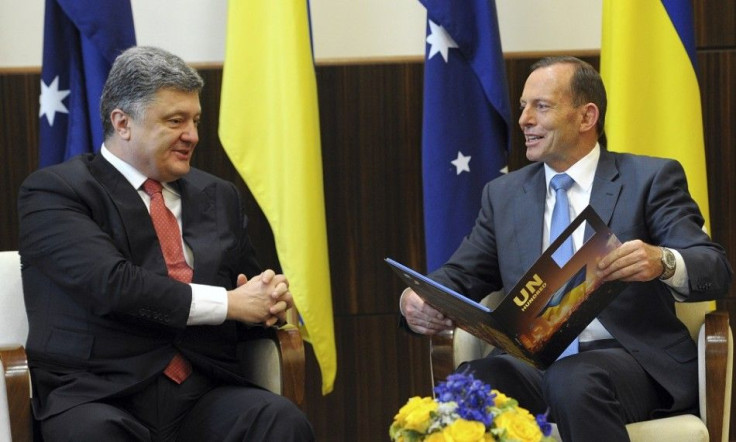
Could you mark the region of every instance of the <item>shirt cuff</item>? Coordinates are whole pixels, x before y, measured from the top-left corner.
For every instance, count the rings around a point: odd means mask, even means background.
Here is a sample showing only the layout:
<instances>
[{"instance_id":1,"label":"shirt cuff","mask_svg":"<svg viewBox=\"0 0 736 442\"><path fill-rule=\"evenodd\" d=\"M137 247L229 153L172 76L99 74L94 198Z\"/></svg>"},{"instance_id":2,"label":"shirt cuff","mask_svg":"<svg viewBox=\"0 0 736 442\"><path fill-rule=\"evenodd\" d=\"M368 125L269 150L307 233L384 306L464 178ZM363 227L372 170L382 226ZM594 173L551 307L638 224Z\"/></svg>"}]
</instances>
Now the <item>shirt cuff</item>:
<instances>
[{"instance_id":1,"label":"shirt cuff","mask_svg":"<svg viewBox=\"0 0 736 442\"><path fill-rule=\"evenodd\" d=\"M197 284L189 284L192 288L192 298L190 312L186 325L218 325L223 323L226 319L228 306L227 291L222 287Z\"/></svg>"},{"instance_id":2,"label":"shirt cuff","mask_svg":"<svg viewBox=\"0 0 736 442\"><path fill-rule=\"evenodd\" d=\"M401 315L405 317L406 316L404 310L403 312L402 302L404 295L412 288L408 287L407 288L406 287L402 293L401 292L399 303L399 308Z\"/></svg>"},{"instance_id":3,"label":"shirt cuff","mask_svg":"<svg viewBox=\"0 0 736 442\"><path fill-rule=\"evenodd\" d=\"M687 270L684 259L680 253L680 252L675 249L668 249L673 252L676 262L675 273L669 278L662 281L672 289L671 291L674 298L678 301L684 301L689 293L689 279Z\"/></svg>"}]
</instances>

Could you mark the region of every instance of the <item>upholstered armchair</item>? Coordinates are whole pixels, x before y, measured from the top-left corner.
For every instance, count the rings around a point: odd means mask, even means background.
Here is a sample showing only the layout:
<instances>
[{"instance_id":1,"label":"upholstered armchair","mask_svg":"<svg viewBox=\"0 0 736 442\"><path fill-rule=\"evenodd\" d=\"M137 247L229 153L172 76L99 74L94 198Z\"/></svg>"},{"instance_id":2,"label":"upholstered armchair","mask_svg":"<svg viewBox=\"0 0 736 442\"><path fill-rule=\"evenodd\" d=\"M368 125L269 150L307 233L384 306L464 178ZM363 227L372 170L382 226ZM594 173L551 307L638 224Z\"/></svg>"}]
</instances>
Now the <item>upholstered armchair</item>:
<instances>
[{"instance_id":1,"label":"upholstered armchair","mask_svg":"<svg viewBox=\"0 0 736 442\"><path fill-rule=\"evenodd\" d=\"M28 329L23 297L19 256L17 251L2 251L0 255L0 441L24 442L33 440L33 424L30 401L31 393L30 375L24 347ZM262 334L246 341L238 351L243 369L262 387L286 397L301 406L303 401L305 376L305 356L302 338L298 330L293 325L287 325L279 329L264 329Z\"/></svg>"},{"instance_id":2,"label":"upholstered armchair","mask_svg":"<svg viewBox=\"0 0 736 442\"><path fill-rule=\"evenodd\" d=\"M733 340L727 313L711 311L711 302L701 303L680 303L676 305L678 317L687 325L694 340L698 343L700 406L700 416L684 415L634 423L626 426L632 442L656 441L683 442L728 441L730 419L733 353ZM430 347L433 383L441 381L464 361L481 358L489 353L494 348L489 344L460 329L455 330L431 337ZM552 434L557 440L561 440L555 426ZM493 293L481 302L486 306Z\"/></svg>"}]
</instances>

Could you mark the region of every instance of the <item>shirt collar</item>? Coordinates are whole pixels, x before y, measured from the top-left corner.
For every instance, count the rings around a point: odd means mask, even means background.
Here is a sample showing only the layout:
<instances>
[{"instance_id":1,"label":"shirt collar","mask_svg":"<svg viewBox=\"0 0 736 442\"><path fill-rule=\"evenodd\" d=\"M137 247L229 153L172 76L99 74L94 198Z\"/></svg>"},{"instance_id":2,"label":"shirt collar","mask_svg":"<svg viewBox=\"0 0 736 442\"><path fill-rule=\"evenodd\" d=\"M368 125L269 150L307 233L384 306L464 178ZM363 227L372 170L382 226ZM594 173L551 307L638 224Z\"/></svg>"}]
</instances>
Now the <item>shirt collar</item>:
<instances>
[{"instance_id":1,"label":"shirt collar","mask_svg":"<svg viewBox=\"0 0 736 442\"><path fill-rule=\"evenodd\" d=\"M100 152L103 157L112 164L112 166L122 174L125 178L135 189L139 190L148 177L143 174L131 165L120 158L110 151L103 143ZM175 187L168 183L162 183L162 186L177 195L179 194Z\"/></svg>"},{"instance_id":2,"label":"shirt collar","mask_svg":"<svg viewBox=\"0 0 736 442\"><path fill-rule=\"evenodd\" d=\"M574 179L575 185L579 186L588 193L592 186L600 154L600 146L597 142L593 149L587 154L564 172ZM550 180L558 173L545 164L545 176L547 189L549 189Z\"/></svg>"}]
</instances>

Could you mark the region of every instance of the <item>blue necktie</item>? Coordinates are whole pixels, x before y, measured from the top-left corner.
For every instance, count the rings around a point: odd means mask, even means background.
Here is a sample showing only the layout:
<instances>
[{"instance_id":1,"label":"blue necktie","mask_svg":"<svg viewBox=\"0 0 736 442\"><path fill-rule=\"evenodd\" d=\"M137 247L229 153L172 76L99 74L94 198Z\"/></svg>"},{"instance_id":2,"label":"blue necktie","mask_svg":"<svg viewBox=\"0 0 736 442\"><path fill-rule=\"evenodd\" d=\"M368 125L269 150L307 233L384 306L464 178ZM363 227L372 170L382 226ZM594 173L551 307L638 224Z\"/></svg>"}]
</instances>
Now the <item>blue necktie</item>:
<instances>
[{"instance_id":1,"label":"blue necktie","mask_svg":"<svg viewBox=\"0 0 736 442\"><path fill-rule=\"evenodd\" d=\"M574 184L574 181L568 174L556 174L550 181L550 187L556 192L555 203L552 214L550 230L550 244L554 241L570 223L569 208L569 203L566 191ZM561 268L573 256L574 249L571 235L565 241L553 254L552 257ZM557 359L560 359L578 352L578 340L576 337Z\"/></svg>"},{"instance_id":2,"label":"blue necktie","mask_svg":"<svg viewBox=\"0 0 736 442\"><path fill-rule=\"evenodd\" d=\"M556 197L551 219L550 234L549 242L552 243L570 223L569 208L569 203L566 191L574 184L574 180L567 174L557 174L550 180L550 187L555 191ZM554 252L552 256L556 263L562 268L572 256L574 251L572 237L568 237L566 241Z\"/></svg>"}]
</instances>

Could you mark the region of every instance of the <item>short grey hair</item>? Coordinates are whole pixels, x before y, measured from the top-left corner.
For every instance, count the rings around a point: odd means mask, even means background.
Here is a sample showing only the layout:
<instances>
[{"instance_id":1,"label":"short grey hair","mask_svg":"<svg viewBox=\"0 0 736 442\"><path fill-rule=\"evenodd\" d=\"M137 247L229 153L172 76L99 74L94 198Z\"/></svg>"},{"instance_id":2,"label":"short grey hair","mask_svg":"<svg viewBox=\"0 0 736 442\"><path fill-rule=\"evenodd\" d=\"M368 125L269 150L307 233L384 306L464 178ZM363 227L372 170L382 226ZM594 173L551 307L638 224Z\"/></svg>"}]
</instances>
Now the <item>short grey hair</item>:
<instances>
[{"instance_id":1,"label":"short grey hair","mask_svg":"<svg viewBox=\"0 0 736 442\"><path fill-rule=\"evenodd\" d=\"M143 118L146 108L152 101L156 93L162 89L168 89L199 94L204 85L204 81L196 70L186 64L181 58L162 49L154 47L138 46L128 49L119 55L114 62L103 88L100 104L100 109L105 139L113 134L114 129L110 120L110 114L114 109L119 108L136 120Z\"/></svg>"}]
</instances>

